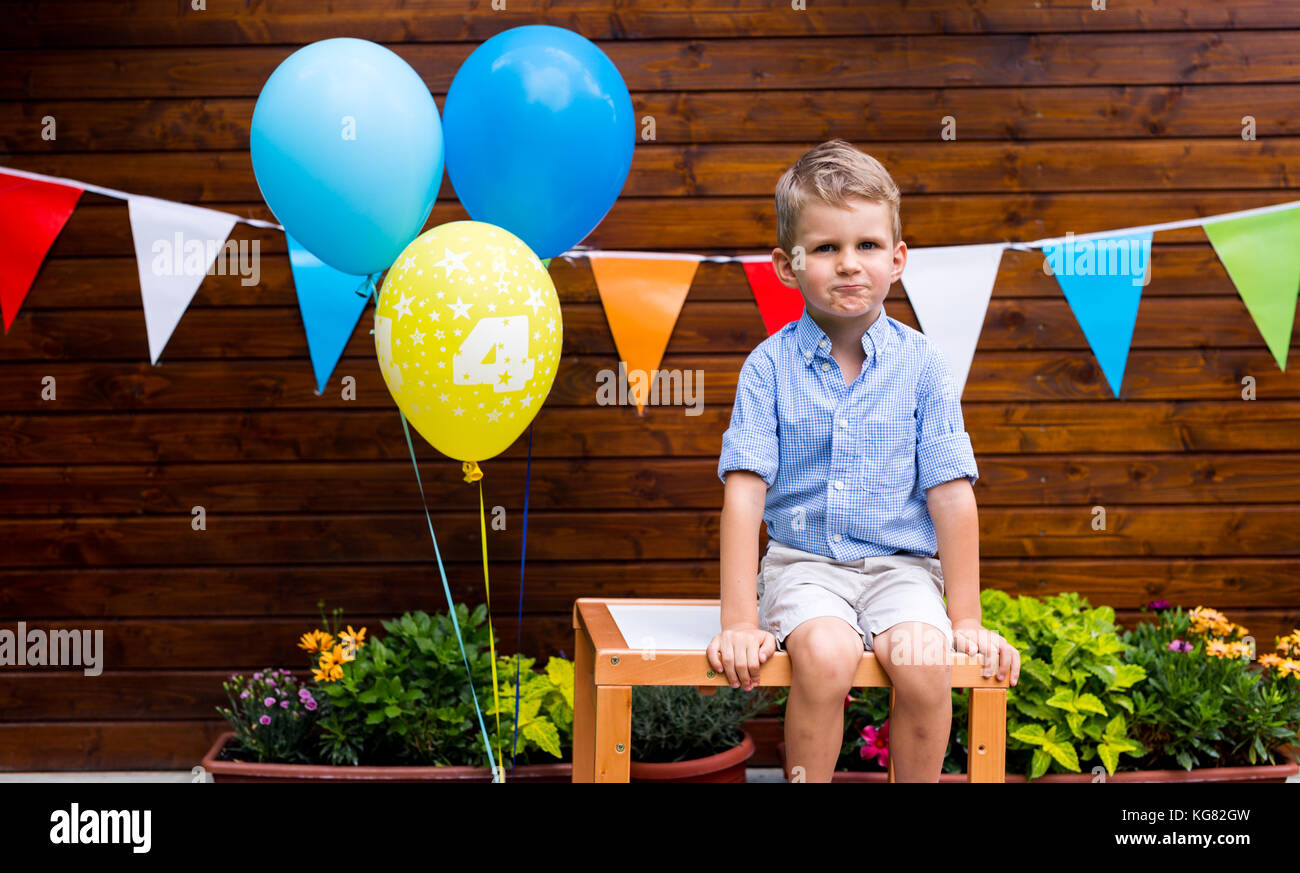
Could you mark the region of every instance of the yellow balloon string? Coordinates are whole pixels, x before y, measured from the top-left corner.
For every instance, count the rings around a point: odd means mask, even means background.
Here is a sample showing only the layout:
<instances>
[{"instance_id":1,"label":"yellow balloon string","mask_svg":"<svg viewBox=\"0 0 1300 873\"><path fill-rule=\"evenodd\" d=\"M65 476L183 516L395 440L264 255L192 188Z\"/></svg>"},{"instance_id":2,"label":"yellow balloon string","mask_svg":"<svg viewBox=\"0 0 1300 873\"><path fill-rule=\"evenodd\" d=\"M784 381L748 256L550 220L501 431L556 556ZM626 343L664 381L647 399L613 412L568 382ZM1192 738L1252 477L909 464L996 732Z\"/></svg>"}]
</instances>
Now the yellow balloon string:
<instances>
[{"instance_id":1,"label":"yellow balloon string","mask_svg":"<svg viewBox=\"0 0 1300 873\"><path fill-rule=\"evenodd\" d=\"M479 470L476 462L465 462L467 472L472 464L474 480L479 482L481 539L483 548L483 560L485 591L489 629L489 639L492 658L493 694L497 728L497 743L498 769L502 782L506 781L503 763L503 756L500 744L500 711L495 649L490 607L490 592L488 578L488 556L487 551L484 501L481 482L482 474ZM465 478L470 481L469 474Z\"/></svg>"},{"instance_id":2,"label":"yellow balloon string","mask_svg":"<svg viewBox=\"0 0 1300 873\"><path fill-rule=\"evenodd\" d=\"M462 463L462 469L465 474L464 481L470 483L480 480L483 475L476 461L467 461Z\"/></svg>"}]
</instances>

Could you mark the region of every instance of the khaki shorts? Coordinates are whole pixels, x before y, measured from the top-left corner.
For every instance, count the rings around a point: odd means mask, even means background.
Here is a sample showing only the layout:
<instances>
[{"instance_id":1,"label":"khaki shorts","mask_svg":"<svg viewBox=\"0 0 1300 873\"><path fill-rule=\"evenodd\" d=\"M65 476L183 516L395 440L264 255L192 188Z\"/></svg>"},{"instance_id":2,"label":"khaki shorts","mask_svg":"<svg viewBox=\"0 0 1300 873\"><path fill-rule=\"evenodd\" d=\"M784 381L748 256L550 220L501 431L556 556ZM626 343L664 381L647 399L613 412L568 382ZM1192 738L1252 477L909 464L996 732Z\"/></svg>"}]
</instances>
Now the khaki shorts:
<instances>
[{"instance_id":1,"label":"khaki shorts","mask_svg":"<svg viewBox=\"0 0 1300 873\"><path fill-rule=\"evenodd\" d=\"M952 626L943 600L944 582L939 558L903 553L868 557L846 562L796 549L770 539L758 576L759 627L775 635L779 651L784 649L784 640L800 623L815 617L838 616L858 630L867 651L873 650L873 636L901 622L920 621L939 629L947 639L947 651L953 651Z\"/></svg>"}]
</instances>

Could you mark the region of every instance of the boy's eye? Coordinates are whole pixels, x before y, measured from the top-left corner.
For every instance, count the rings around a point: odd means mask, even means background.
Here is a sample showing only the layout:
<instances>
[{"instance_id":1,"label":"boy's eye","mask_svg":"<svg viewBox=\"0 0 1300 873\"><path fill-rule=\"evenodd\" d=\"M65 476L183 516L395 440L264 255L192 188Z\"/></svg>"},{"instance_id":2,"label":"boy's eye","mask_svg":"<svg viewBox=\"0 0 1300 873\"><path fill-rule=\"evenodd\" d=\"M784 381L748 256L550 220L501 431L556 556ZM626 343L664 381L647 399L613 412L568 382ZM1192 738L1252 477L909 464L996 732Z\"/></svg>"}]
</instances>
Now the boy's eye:
<instances>
[{"instance_id":1,"label":"boy's eye","mask_svg":"<svg viewBox=\"0 0 1300 873\"><path fill-rule=\"evenodd\" d=\"M821 251L824 249L834 248L834 244L824 244L820 246L814 251ZM859 245L874 246L876 243L869 241L865 241Z\"/></svg>"}]
</instances>

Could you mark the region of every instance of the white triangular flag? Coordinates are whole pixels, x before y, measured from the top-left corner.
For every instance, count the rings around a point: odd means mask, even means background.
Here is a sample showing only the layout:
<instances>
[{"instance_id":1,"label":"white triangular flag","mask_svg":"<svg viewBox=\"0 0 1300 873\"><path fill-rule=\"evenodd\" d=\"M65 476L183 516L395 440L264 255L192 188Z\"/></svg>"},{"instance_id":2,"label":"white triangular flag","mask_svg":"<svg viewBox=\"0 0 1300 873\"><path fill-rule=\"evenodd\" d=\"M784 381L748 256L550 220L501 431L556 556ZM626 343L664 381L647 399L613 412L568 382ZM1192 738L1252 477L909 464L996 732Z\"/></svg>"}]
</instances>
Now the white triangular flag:
<instances>
[{"instance_id":1,"label":"white triangular flag","mask_svg":"<svg viewBox=\"0 0 1300 873\"><path fill-rule=\"evenodd\" d=\"M151 363L156 364L159 356L233 228L236 218L226 213L148 197L134 196L128 198L128 211L136 253Z\"/></svg>"},{"instance_id":2,"label":"white triangular flag","mask_svg":"<svg viewBox=\"0 0 1300 873\"><path fill-rule=\"evenodd\" d=\"M947 358L956 384L963 390L980 335L1005 244L989 244L908 249L905 269L901 279L910 302L925 335L938 346Z\"/></svg>"}]
</instances>

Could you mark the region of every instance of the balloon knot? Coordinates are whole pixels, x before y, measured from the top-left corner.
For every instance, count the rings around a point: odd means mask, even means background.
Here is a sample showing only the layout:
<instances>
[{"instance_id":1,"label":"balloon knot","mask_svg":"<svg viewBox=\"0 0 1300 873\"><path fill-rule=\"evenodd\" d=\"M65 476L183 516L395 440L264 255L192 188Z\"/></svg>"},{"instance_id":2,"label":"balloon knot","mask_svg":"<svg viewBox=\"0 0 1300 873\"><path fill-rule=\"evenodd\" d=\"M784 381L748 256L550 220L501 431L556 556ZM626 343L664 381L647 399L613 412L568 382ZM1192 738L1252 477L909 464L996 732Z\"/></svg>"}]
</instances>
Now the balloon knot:
<instances>
[{"instance_id":1,"label":"balloon knot","mask_svg":"<svg viewBox=\"0 0 1300 873\"><path fill-rule=\"evenodd\" d=\"M464 481L471 483L480 480L483 475L476 461L467 461L462 463L462 469L465 474Z\"/></svg>"}]
</instances>

